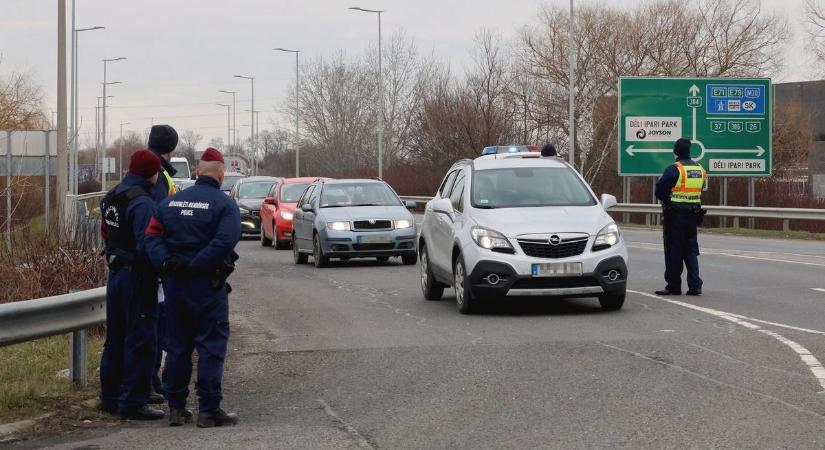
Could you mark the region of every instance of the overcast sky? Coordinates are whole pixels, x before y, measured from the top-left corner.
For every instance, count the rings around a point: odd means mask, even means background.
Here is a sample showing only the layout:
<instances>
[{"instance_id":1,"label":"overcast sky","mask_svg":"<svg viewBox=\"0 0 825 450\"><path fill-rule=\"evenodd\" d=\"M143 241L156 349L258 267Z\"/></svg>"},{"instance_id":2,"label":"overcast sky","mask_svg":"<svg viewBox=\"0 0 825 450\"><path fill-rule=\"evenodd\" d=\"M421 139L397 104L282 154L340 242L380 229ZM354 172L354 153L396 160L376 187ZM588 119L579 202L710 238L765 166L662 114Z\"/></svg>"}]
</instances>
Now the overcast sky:
<instances>
[{"instance_id":1,"label":"overcast sky","mask_svg":"<svg viewBox=\"0 0 825 450\"><path fill-rule=\"evenodd\" d=\"M456 71L467 63L475 32L483 27L499 31L505 38L515 39L520 28L534 21L541 4L570 5L567 0L143 0L76 0L77 27L106 26L106 30L80 33L79 47L80 113L83 123L82 140L93 135L95 98L101 95L102 58L126 57L130 59L109 64L108 80L124 82L109 88L111 107L107 115L109 142L118 136L120 122L131 122L123 129L143 132L153 123L169 123L180 131L191 129L204 136L203 146L213 137L226 137L226 111L214 103L231 102L231 96L217 92L221 89L238 91L237 102L239 136L248 136L250 100L250 81L233 78L234 73L255 76L255 109L260 111L260 129L270 128L272 122L283 118L276 112L294 78L294 56L270 50L274 47L300 48L304 59L328 55L340 49L355 57L378 39L376 15L346 10L350 6L387 10L381 17L385 36L401 30L416 43L420 51L433 54L450 62ZM44 88L47 108L56 109L56 2L52 0L0 0L0 76L12 71L29 71ZM792 25L793 39L787 54L787 69L774 82L810 80L813 68L806 61L801 23L804 0L763 0L764 9L782 13ZM630 0L610 0L611 4L629 8L639 2Z\"/></svg>"}]
</instances>

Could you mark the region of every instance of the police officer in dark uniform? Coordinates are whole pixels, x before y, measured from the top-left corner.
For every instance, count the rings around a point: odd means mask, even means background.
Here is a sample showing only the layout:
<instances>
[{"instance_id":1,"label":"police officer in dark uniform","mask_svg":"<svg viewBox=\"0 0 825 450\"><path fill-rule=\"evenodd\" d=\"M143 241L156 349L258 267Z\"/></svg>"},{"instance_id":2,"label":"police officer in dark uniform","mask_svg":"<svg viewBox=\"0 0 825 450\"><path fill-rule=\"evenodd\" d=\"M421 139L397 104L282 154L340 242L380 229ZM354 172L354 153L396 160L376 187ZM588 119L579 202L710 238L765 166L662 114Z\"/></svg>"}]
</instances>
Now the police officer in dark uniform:
<instances>
[{"instance_id":1,"label":"police officer in dark uniform","mask_svg":"<svg viewBox=\"0 0 825 450\"><path fill-rule=\"evenodd\" d=\"M191 421L192 413L185 409L192 369L192 352L197 349L198 361L196 389L199 400L198 427L233 425L237 423L237 416L223 411L220 407L222 398L221 385L229 332L228 313L228 294L231 289L226 281L238 257L234 249L241 237L240 216L237 205L220 190L225 168L222 153L210 147L205 152L197 169L198 177L194 186L162 202L147 229L147 243L152 261L165 277L166 287L167 353L163 385L170 408L169 425L178 426Z\"/></svg>"},{"instance_id":2,"label":"police officer in dark uniform","mask_svg":"<svg viewBox=\"0 0 825 450\"><path fill-rule=\"evenodd\" d=\"M701 208L701 193L707 182L707 174L703 167L691 159L690 153L691 141L683 138L676 141L674 151L677 161L666 169L656 184L655 193L657 199L661 201L663 208L663 231L665 255L665 273L666 287L662 290L656 291L656 295L681 295L681 277L683 266L687 268L687 281L688 289L686 294L696 296L701 295L703 283L699 275L697 228L701 223L705 211Z\"/></svg>"},{"instance_id":3,"label":"police officer in dark uniform","mask_svg":"<svg viewBox=\"0 0 825 450\"><path fill-rule=\"evenodd\" d=\"M157 178L161 163L158 157L148 150L138 150L131 158L128 172L120 184L107 193L100 205L103 217L101 229L106 244L105 257L109 270L106 306L107 321L106 337L100 364L101 400L103 410L113 414L118 413L125 418L140 420L162 419L165 415L163 411L148 406L155 357L157 300L155 296L157 274L150 262L146 251L144 232L157 207L149 194Z\"/></svg>"},{"instance_id":4,"label":"police officer in dark uniform","mask_svg":"<svg viewBox=\"0 0 825 450\"><path fill-rule=\"evenodd\" d=\"M159 177L151 193L152 198L158 203L164 199L175 194L176 190L172 178L177 172L170 163L172 154L178 143L178 135L175 129L169 125L153 125L150 132L147 147L160 158L162 166L159 171ZM150 395L150 402L156 404L164 403L163 391L160 374L161 369L162 353L165 347L165 296L161 286L157 294L159 299L158 308L156 356L153 376L152 391Z\"/></svg>"}]
</instances>

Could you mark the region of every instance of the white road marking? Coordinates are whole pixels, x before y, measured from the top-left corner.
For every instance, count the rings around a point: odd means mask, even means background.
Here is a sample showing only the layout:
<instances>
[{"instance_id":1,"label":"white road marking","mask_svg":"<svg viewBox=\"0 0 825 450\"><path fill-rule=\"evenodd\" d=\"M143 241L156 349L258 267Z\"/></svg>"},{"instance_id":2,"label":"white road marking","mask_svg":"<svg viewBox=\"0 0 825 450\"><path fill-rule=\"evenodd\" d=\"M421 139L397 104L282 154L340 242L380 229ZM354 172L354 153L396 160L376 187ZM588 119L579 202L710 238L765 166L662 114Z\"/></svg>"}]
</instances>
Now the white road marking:
<instances>
[{"instance_id":1,"label":"white road marking","mask_svg":"<svg viewBox=\"0 0 825 450\"><path fill-rule=\"evenodd\" d=\"M808 367L811 372L822 388L821 393L825 392L825 368L817 358L811 354L811 352L801 345L779 334L761 327L751 322L760 322L768 324L764 321L740 315L700 306L639 291L628 290L628 292L662 301L709 314L721 319L729 321L749 329L763 333L776 339L796 352L800 358ZM788 325L772 323L770 324L800 331L805 330ZM816 330L807 330L807 332L813 331L819 334Z\"/></svg>"},{"instance_id":2,"label":"white road marking","mask_svg":"<svg viewBox=\"0 0 825 450\"><path fill-rule=\"evenodd\" d=\"M359 431L343 419L322 399L317 399L322 406L326 414L328 415L341 424L356 442L359 448L373 450L376 448L368 442Z\"/></svg>"},{"instance_id":3,"label":"white road marking","mask_svg":"<svg viewBox=\"0 0 825 450\"><path fill-rule=\"evenodd\" d=\"M774 262L804 265L820 267L825 267L825 263L821 263L784 259L780 259L761 256L753 256L742 254L736 254L730 252L744 252L746 251L719 249L701 248L701 254L705 255L724 256L736 258ZM631 242L626 246L629 248L654 251L663 251L661 244L641 243L635 243ZM770 254L817 258L819 256L809 255L785 254L782 253L760 252L763 254Z\"/></svg>"},{"instance_id":4,"label":"white road marking","mask_svg":"<svg viewBox=\"0 0 825 450\"><path fill-rule=\"evenodd\" d=\"M812 290L825 293L825 289L821 288L811 288L811 290Z\"/></svg>"}]
</instances>

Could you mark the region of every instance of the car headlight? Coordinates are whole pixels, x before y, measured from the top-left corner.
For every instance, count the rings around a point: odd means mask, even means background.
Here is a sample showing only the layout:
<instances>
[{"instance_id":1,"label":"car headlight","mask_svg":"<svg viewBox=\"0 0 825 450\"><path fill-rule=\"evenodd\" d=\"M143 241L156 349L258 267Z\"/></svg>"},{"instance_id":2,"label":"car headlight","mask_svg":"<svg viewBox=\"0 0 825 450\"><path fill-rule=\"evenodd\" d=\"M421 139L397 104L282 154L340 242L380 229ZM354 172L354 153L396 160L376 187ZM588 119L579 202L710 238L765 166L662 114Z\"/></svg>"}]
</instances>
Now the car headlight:
<instances>
[{"instance_id":1,"label":"car headlight","mask_svg":"<svg viewBox=\"0 0 825 450\"><path fill-rule=\"evenodd\" d=\"M333 222L328 222L327 225L328 229L336 231L350 231L350 224L349 222L339 221L335 221Z\"/></svg>"},{"instance_id":2,"label":"car headlight","mask_svg":"<svg viewBox=\"0 0 825 450\"><path fill-rule=\"evenodd\" d=\"M396 229L400 229L411 228L413 225L412 221L404 219L405 220L397 220L393 221L394 227Z\"/></svg>"},{"instance_id":3,"label":"car headlight","mask_svg":"<svg viewBox=\"0 0 825 450\"><path fill-rule=\"evenodd\" d=\"M246 208L242 207L239 206L239 210L241 214L250 214L250 210Z\"/></svg>"},{"instance_id":4,"label":"car headlight","mask_svg":"<svg viewBox=\"0 0 825 450\"><path fill-rule=\"evenodd\" d=\"M281 218L285 220L290 221L293 219L293 213L286 211L281 211L280 214Z\"/></svg>"},{"instance_id":5,"label":"car headlight","mask_svg":"<svg viewBox=\"0 0 825 450\"><path fill-rule=\"evenodd\" d=\"M593 251L605 249L617 244L619 240L620 234L619 230L615 223L612 223L604 227L597 235L593 245Z\"/></svg>"},{"instance_id":6,"label":"car headlight","mask_svg":"<svg viewBox=\"0 0 825 450\"><path fill-rule=\"evenodd\" d=\"M476 244L483 248L493 250L514 251L512 246L506 238L501 233L482 227L474 226L471 230L472 237Z\"/></svg>"}]
</instances>

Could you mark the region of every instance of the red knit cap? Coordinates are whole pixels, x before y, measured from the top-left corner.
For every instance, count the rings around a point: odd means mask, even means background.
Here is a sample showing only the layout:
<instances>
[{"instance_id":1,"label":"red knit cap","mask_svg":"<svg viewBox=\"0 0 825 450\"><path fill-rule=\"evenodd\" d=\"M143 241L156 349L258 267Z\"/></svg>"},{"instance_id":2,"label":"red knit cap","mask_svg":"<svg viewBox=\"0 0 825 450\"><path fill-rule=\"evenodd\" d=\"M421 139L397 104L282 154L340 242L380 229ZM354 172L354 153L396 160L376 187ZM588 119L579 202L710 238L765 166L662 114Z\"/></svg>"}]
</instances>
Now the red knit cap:
<instances>
[{"instance_id":1,"label":"red knit cap","mask_svg":"<svg viewBox=\"0 0 825 450\"><path fill-rule=\"evenodd\" d=\"M222 153L218 150L214 148L210 147L205 150L202 156L201 161L206 162L216 161L224 164L224 159Z\"/></svg>"},{"instance_id":2,"label":"red knit cap","mask_svg":"<svg viewBox=\"0 0 825 450\"><path fill-rule=\"evenodd\" d=\"M135 152L131 157L129 165L129 172L147 179L150 178L159 172L162 166L159 158L153 151L142 149Z\"/></svg>"}]
</instances>

